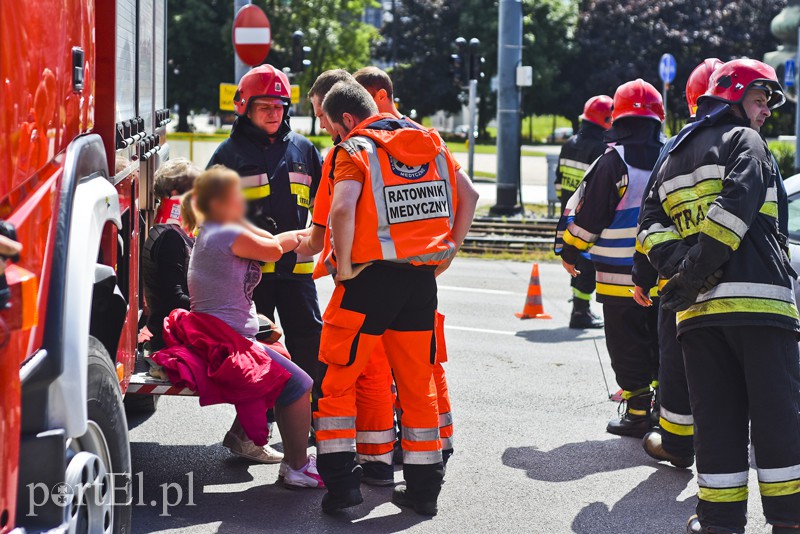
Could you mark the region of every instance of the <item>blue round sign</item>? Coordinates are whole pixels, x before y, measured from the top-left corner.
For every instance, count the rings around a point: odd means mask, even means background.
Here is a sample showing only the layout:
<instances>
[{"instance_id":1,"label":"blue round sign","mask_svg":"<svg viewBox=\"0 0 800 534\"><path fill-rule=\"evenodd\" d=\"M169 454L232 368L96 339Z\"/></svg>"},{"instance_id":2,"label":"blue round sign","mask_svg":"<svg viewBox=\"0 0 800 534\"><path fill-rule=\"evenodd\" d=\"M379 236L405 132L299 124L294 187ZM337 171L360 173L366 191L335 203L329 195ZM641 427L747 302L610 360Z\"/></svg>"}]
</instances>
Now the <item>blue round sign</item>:
<instances>
[{"instance_id":1,"label":"blue round sign","mask_svg":"<svg viewBox=\"0 0 800 534\"><path fill-rule=\"evenodd\" d=\"M662 56L659 65L659 76L663 83L672 83L675 79L677 68L677 63L673 55L667 53Z\"/></svg>"}]
</instances>

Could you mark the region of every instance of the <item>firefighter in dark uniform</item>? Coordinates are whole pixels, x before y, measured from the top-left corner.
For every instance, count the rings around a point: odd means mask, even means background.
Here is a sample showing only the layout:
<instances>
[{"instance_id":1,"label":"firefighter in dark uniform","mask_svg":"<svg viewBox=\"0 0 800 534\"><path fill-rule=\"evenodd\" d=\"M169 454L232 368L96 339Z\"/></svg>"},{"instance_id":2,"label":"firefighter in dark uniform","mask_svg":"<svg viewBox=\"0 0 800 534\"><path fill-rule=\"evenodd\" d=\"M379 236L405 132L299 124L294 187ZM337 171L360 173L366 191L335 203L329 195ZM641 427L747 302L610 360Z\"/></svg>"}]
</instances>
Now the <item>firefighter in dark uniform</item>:
<instances>
[{"instance_id":1,"label":"firefighter in dark uniform","mask_svg":"<svg viewBox=\"0 0 800 534\"><path fill-rule=\"evenodd\" d=\"M678 271L662 290L662 307L677 312L677 331L683 350L695 428L695 445L699 490L697 513L689 522L687 532L743 533L745 529L748 491L749 443L752 438L764 513L775 534L796 533L800 523L800 359L797 342L800 323L791 282L795 275L790 266L778 220L786 205L780 191L775 161L759 131L773 109L784 103L785 97L773 68L759 61L744 59L728 62L713 73L707 94L700 99L697 116L702 118L682 129L655 183L656 194L646 199L639 238L641 247L661 274L680 258Z\"/></svg>"},{"instance_id":2,"label":"firefighter in dark uniform","mask_svg":"<svg viewBox=\"0 0 800 534\"><path fill-rule=\"evenodd\" d=\"M650 84L640 79L619 86L614 97L613 124L606 137L611 146L591 167L584 182L570 200L562 220L570 221L563 233L562 263L573 277L578 275L577 263L583 252L589 253L596 269L597 297L602 304L605 321L606 344L626 408L621 418L610 421L607 428L608 433L641 438L651 429L652 386L658 371L657 308L640 306L633 301L632 267L636 241L636 227L643 195L662 145L660 131L664 110L660 93Z\"/></svg>"},{"instance_id":3,"label":"firefighter in dark uniform","mask_svg":"<svg viewBox=\"0 0 800 534\"><path fill-rule=\"evenodd\" d=\"M607 146L603 138L605 131L611 127L611 112L613 101L609 96L600 95L591 98L586 102L583 113L580 117L581 122L579 131L565 143L560 152L555 184L561 204L561 213L565 209L568 201L582 183L587 170L606 150ZM569 328L584 329L603 328L603 321L590 310L591 297L595 290L595 269L588 255L583 254L578 260L577 267L580 274L571 280L573 295L573 308Z\"/></svg>"},{"instance_id":4,"label":"firefighter in dark uniform","mask_svg":"<svg viewBox=\"0 0 800 534\"><path fill-rule=\"evenodd\" d=\"M660 461L667 461L680 468L689 468L694 462L694 423L691 410L682 349L677 339L676 320L675 313L662 307L659 310L659 345L660 353L659 382L657 391L658 411L654 414L659 427L648 433L643 439L644 450L653 458ZM707 91L710 77L716 69L724 64L720 59L708 58L696 67L688 78L685 93L691 123L695 120L698 99ZM649 306L653 303L647 296L654 285L666 283L666 278L661 278L639 249L634 259L634 282L636 286L634 298L641 305ZM673 137L667 141L652 174L643 201L653 193L653 187L659 171L677 137ZM678 265L676 263L670 270L672 275L676 274Z\"/></svg>"},{"instance_id":5,"label":"firefighter in dark uniform","mask_svg":"<svg viewBox=\"0 0 800 534\"><path fill-rule=\"evenodd\" d=\"M248 202L248 218L255 225L273 234L305 230L309 223L309 213L321 176L321 157L313 144L304 137L291 131L289 120L289 108L291 101L290 85L285 73L269 65L263 65L249 71L240 81L235 97L236 118L230 137L221 144L212 157L209 166L220 164L239 172ZM262 282L255 288L254 297L258 312L274 321L276 308L286 337L286 344L294 362L316 380L320 336L322 323L315 285L312 278L314 262L312 257L303 257L292 252L284 255L277 263L264 263Z\"/></svg>"}]
</instances>

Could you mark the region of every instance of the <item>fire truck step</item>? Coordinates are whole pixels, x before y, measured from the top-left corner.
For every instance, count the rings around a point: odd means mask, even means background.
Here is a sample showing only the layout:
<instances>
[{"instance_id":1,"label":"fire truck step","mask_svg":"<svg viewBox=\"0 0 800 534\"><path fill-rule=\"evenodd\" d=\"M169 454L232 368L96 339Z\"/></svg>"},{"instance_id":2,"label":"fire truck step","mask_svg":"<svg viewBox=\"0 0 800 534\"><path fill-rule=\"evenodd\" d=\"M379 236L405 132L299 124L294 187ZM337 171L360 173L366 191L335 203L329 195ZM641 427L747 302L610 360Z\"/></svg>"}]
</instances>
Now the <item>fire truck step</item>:
<instances>
[{"instance_id":1,"label":"fire truck step","mask_svg":"<svg viewBox=\"0 0 800 534\"><path fill-rule=\"evenodd\" d=\"M151 395L191 396L196 396L196 393L191 389L173 385L168 381L155 378L144 372L132 373L126 394Z\"/></svg>"}]
</instances>

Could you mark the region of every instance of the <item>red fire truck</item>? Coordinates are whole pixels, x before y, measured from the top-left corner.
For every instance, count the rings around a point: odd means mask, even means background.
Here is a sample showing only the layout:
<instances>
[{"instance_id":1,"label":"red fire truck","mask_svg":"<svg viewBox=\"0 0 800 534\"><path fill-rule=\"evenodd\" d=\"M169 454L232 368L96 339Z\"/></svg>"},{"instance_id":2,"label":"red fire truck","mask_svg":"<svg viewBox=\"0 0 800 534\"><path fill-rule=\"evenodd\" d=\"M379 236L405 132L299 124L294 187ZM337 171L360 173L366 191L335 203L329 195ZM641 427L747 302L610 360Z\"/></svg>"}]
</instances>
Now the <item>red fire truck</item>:
<instances>
[{"instance_id":1,"label":"red fire truck","mask_svg":"<svg viewBox=\"0 0 800 534\"><path fill-rule=\"evenodd\" d=\"M113 472L125 479L131 460L123 398L135 366L138 324L143 306L138 269L140 247L153 205L151 186L154 172L169 153L164 130L170 116L166 107L166 0L2 0L0 10L0 218L24 247L18 261L10 263L4 273L11 293L7 307L0 312L0 534L12 531L130 532L131 508L107 482Z\"/></svg>"}]
</instances>

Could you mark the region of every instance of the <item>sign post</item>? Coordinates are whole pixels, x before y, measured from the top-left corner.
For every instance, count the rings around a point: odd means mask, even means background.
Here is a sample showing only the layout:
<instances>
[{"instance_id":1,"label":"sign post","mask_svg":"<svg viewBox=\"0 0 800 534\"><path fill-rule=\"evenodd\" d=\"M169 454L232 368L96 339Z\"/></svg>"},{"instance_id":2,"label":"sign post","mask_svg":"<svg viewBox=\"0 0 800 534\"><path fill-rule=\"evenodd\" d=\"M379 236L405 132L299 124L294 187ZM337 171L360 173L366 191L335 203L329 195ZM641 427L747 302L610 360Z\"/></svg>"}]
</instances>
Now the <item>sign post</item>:
<instances>
[{"instance_id":1,"label":"sign post","mask_svg":"<svg viewBox=\"0 0 800 534\"><path fill-rule=\"evenodd\" d=\"M232 31L232 38L236 56L246 65L253 67L260 65L268 56L272 42L272 37L269 19L261 8L252 4L247 4L239 9L234 20ZM237 84L243 73L239 73L237 68Z\"/></svg>"},{"instance_id":2,"label":"sign post","mask_svg":"<svg viewBox=\"0 0 800 534\"><path fill-rule=\"evenodd\" d=\"M673 55L666 53L661 58L659 65L659 76L663 83L662 90L663 108L664 106L665 118L667 111L667 98L670 85L675 79L677 68L677 64ZM662 126L662 131L666 132L666 119Z\"/></svg>"}]
</instances>

